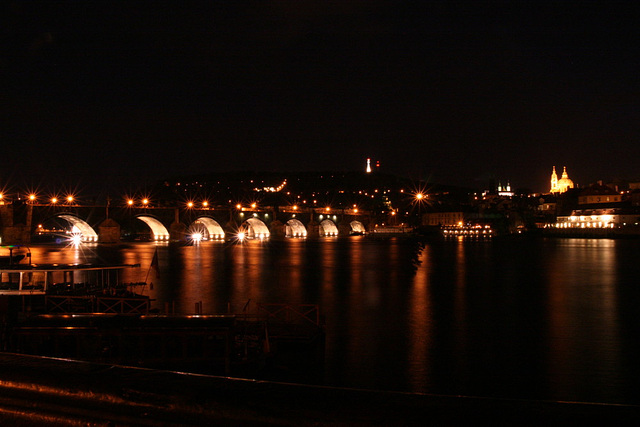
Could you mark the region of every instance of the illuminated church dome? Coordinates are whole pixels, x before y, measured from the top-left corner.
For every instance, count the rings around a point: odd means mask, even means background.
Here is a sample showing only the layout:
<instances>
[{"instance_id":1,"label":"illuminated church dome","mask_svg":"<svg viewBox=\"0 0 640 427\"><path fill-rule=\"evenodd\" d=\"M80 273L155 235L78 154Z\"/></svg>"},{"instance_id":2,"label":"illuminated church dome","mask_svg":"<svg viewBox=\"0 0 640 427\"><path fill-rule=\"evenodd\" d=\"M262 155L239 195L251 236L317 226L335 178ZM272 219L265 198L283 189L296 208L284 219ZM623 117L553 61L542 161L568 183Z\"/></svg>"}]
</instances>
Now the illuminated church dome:
<instances>
[{"instance_id":1,"label":"illuminated church dome","mask_svg":"<svg viewBox=\"0 0 640 427\"><path fill-rule=\"evenodd\" d=\"M562 193L566 192L570 188L574 188L574 184L572 180L568 176L565 165L562 175L558 181L556 170L554 165L553 170L551 176L551 186L550 193Z\"/></svg>"}]
</instances>

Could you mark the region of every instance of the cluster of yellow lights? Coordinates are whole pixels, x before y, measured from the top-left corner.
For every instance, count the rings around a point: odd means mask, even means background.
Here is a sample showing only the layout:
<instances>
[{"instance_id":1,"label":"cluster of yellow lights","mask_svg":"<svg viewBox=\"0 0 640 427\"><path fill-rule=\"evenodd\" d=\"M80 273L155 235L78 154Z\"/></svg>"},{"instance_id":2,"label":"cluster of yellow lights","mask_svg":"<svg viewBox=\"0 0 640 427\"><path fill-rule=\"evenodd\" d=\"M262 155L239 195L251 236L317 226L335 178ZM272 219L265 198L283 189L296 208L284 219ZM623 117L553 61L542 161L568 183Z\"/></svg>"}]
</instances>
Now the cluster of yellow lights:
<instances>
[{"instance_id":1,"label":"cluster of yellow lights","mask_svg":"<svg viewBox=\"0 0 640 427\"><path fill-rule=\"evenodd\" d=\"M209 209L209 202L207 201L202 201L200 205L201 207L205 209ZM187 207L189 208L193 208L196 207L196 203L192 201L188 201L187 203Z\"/></svg>"},{"instance_id":2,"label":"cluster of yellow lights","mask_svg":"<svg viewBox=\"0 0 640 427\"><path fill-rule=\"evenodd\" d=\"M52 204L56 204L62 201L66 202L67 203L72 203L75 201L75 197L72 195L68 195L62 200L60 199L56 196L51 197L48 201ZM33 203L37 202L38 198L37 194L32 193L27 196L29 202ZM0 193L0 201L4 201L4 194Z\"/></svg>"},{"instance_id":3,"label":"cluster of yellow lights","mask_svg":"<svg viewBox=\"0 0 640 427\"><path fill-rule=\"evenodd\" d=\"M75 200L73 196L72 195L68 195L65 200L67 203L71 203ZM51 203L54 204L58 203L60 200L56 197L52 197L50 200Z\"/></svg>"},{"instance_id":4,"label":"cluster of yellow lights","mask_svg":"<svg viewBox=\"0 0 640 427\"><path fill-rule=\"evenodd\" d=\"M257 207L257 203L254 202L249 205L249 207L243 207L242 204L238 203L236 206L236 209L239 210L244 211L254 209L258 208Z\"/></svg>"},{"instance_id":5,"label":"cluster of yellow lights","mask_svg":"<svg viewBox=\"0 0 640 427\"><path fill-rule=\"evenodd\" d=\"M573 215L569 217L569 221L565 221L557 222L555 225L556 228L614 228L615 224L613 221L613 215L602 215L580 216Z\"/></svg>"},{"instance_id":6,"label":"cluster of yellow lights","mask_svg":"<svg viewBox=\"0 0 640 427\"><path fill-rule=\"evenodd\" d=\"M140 202L143 206L147 206L150 202L148 198L144 198L140 200ZM133 206L135 204L135 200L131 199L128 199L127 201L127 205L129 206Z\"/></svg>"},{"instance_id":7,"label":"cluster of yellow lights","mask_svg":"<svg viewBox=\"0 0 640 427\"><path fill-rule=\"evenodd\" d=\"M469 225L465 226L462 222L458 222L457 226L447 226L443 228L443 232L445 236L450 236L452 237L459 236L466 237L464 236L473 237L490 237L493 235L493 231L489 225L481 226L483 225Z\"/></svg>"},{"instance_id":8,"label":"cluster of yellow lights","mask_svg":"<svg viewBox=\"0 0 640 427\"><path fill-rule=\"evenodd\" d=\"M267 192L279 192L283 190L287 183L286 178L279 186L275 187L263 187L262 189L258 188L254 188L254 191L258 192L262 191Z\"/></svg>"}]
</instances>

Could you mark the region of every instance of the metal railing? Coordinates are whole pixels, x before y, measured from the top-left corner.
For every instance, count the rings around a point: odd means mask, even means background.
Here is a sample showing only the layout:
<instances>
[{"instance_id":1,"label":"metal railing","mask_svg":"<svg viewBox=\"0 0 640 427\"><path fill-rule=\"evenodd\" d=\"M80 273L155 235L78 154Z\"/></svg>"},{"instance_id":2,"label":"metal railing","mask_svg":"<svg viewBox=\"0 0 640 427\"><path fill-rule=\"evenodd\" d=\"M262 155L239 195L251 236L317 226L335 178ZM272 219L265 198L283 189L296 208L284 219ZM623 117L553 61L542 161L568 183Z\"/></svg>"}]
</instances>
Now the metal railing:
<instances>
[{"instance_id":1,"label":"metal railing","mask_svg":"<svg viewBox=\"0 0 640 427\"><path fill-rule=\"evenodd\" d=\"M75 313L111 313L128 314L132 313L145 314L149 313L150 304L150 300L146 298L140 298L81 296L45 296L45 308L46 312L51 313L70 314Z\"/></svg>"}]
</instances>

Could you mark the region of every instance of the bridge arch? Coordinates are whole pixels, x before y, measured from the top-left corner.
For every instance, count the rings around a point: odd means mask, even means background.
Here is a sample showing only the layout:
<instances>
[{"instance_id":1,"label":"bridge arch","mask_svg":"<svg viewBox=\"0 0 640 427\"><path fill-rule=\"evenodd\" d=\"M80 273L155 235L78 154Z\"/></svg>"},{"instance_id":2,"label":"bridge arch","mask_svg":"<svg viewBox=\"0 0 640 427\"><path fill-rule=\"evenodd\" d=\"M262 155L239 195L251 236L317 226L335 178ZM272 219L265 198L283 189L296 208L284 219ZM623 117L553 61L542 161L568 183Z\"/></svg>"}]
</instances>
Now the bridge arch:
<instances>
[{"instance_id":1,"label":"bridge arch","mask_svg":"<svg viewBox=\"0 0 640 427\"><path fill-rule=\"evenodd\" d=\"M217 221L212 218L208 217L200 217L193 222L190 227L190 234L199 233L202 237L203 240L220 240L225 238L225 233L223 229Z\"/></svg>"},{"instance_id":2,"label":"bridge arch","mask_svg":"<svg viewBox=\"0 0 640 427\"><path fill-rule=\"evenodd\" d=\"M288 220L285 226L285 237L307 237L307 231L305 227L302 222L297 219L293 218L293 219Z\"/></svg>"},{"instance_id":3,"label":"bridge arch","mask_svg":"<svg viewBox=\"0 0 640 427\"><path fill-rule=\"evenodd\" d=\"M249 218L244 222L242 227L240 228L244 230L246 238L259 238L261 239L270 237L270 232L268 228L265 223L261 219L255 218Z\"/></svg>"},{"instance_id":4,"label":"bridge arch","mask_svg":"<svg viewBox=\"0 0 640 427\"><path fill-rule=\"evenodd\" d=\"M98 242L98 235L92 227L88 223L76 216L71 214L58 214L56 216L68 222L72 225L72 233L75 235L79 235L81 241L86 242Z\"/></svg>"},{"instance_id":5,"label":"bridge arch","mask_svg":"<svg viewBox=\"0 0 640 427\"><path fill-rule=\"evenodd\" d=\"M155 218L150 216L141 215L136 218L146 223L150 228L152 232L154 240L169 240L170 233L166 228L159 220Z\"/></svg>"},{"instance_id":6,"label":"bridge arch","mask_svg":"<svg viewBox=\"0 0 640 427\"><path fill-rule=\"evenodd\" d=\"M335 224L332 220L326 219L320 222L319 233L320 236L337 236L338 234L338 230Z\"/></svg>"},{"instance_id":7,"label":"bridge arch","mask_svg":"<svg viewBox=\"0 0 640 427\"><path fill-rule=\"evenodd\" d=\"M360 221L355 220L350 222L351 232L353 234L362 234L366 233L366 230L364 226Z\"/></svg>"}]
</instances>

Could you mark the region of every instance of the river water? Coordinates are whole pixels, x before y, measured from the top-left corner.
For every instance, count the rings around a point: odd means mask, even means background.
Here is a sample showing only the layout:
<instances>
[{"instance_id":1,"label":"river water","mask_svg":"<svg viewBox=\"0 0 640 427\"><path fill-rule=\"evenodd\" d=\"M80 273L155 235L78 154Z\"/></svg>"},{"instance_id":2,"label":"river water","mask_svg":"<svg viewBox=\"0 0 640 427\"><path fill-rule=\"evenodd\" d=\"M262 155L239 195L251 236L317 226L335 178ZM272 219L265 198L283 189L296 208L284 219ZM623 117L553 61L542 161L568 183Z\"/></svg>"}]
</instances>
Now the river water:
<instances>
[{"instance_id":1,"label":"river water","mask_svg":"<svg viewBox=\"0 0 640 427\"><path fill-rule=\"evenodd\" d=\"M153 281L153 289L145 289L160 310L167 304L175 305L177 312L194 313L196 303L201 301L204 313L225 312L229 304L238 313L247 302L318 304L326 320L326 359L321 383L326 385L443 394L640 404L640 240L576 239L510 239L487 241L444 241L421 243L409 239L356 237L310 240L249 241L242 244L226 242L206 242L193 246L140 243L116 245L32 246L32 263L98 262L141 263L141 268L127 272L124 281ZM160 274L149 268L157 248Z\"/></svg>"}]
</instances>

